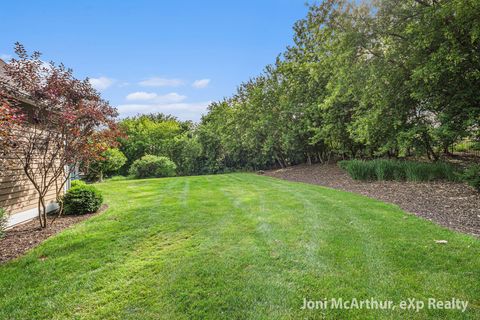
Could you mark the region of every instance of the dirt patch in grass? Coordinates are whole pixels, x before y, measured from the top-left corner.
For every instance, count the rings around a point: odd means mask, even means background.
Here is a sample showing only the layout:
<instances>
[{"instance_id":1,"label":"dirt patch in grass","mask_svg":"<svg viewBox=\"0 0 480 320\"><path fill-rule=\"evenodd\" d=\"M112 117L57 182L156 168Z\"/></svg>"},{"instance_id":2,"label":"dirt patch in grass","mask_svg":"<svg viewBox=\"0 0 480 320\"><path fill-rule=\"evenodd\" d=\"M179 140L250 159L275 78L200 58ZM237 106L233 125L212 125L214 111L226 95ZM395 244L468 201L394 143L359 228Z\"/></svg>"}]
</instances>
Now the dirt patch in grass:
<instances>
[{"instance_id":1,"label":"dirt patch in grass","mask_svg":"<svg viewBox=\"0 0 480 320\"><path fill-rule=\"evenodd\" d=\"M375 199L396 204L404 210L437 223L448 228L480 237L480 194L466 184L451 182L408 182L382 181L366 182L353 180L335 164L318 165L303 165L295 166L284 169L266 171L264 175L288 180L316 184L336 189L358 193Z\"/></svg>"},{"instance_id":2,"label":"dirt patch in grass","mask_svg":"<svg viewBox=\"0 0 480 320\"><path fill-rule=\"evenodd\" d=\"M37 246L48 238L73 225L105 211L108 207L105 203L97 212L83 215L65 215L58 218L52 223L55 216L48 216L48 227L44 229L40 228L38 220L36 219L27 222L16 226L6 231L5 236L0 239L0 264L8 261L22 255L28 250Z\"/></svg>"}]
</instances>

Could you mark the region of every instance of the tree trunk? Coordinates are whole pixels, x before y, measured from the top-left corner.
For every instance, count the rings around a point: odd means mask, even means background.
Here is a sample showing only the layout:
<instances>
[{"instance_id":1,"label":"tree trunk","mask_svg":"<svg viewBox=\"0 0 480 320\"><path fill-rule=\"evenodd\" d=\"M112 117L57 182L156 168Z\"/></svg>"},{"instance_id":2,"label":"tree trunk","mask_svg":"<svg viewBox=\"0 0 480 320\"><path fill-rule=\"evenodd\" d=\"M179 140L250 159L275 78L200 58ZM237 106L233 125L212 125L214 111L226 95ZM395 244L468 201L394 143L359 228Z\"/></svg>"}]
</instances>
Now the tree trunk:
<instances>
[{"instance_id":1,"label":"tree trunk","mask_svg":"<svg viewBox=\"0 0 480 320\"><path fill-rule=\"evenodd\" d=\"M39 196L38 205L38 210L39 220L41 228L46 228L47 224L46 208L45 203L44 197L41 195Z\"/></svg>"},{"instance_id":2,"label":"tree trunk","mask_svg":"<svg viewBox=\"0 0 480 320\"><path fill-rule=\"evenodd\" d=\"M283 170L284 166L282 162L278 156L275 156L277 162Z\"/></svg>"},{"instance_id":3,"label":"tree trunk","mask_svg":"<svg viewBox=\"0 0 480 320\"><path fill-rule=\"evenodd\" d=\"M423 137L424 143L427 153L427 157L431 160L438 161L439 157L440 156L436 154L431 145L428 137L427 133L423 132Z\"/></svg>"},{"instance_id":4,"label":"tree trunk","mask_svg":"<svg viewBox=\"0 0 480 320\"><path fill-rule=\"evenodd\" d=\"M310 153L307 153L307 161L308 165L312 166L310 165L312 165L312 161L311 158Z\"/></svg>"},{"instance_id":5,"label":"tree trunk","mask_svg":"<svg viewBox=\"0 0 480 320\"><path fill-rule=\"evenodd\" d=\"M319 152L317 152L317 158L319 163L323 164L323 158L321 153Z\"/></svg>"}]
</instances>

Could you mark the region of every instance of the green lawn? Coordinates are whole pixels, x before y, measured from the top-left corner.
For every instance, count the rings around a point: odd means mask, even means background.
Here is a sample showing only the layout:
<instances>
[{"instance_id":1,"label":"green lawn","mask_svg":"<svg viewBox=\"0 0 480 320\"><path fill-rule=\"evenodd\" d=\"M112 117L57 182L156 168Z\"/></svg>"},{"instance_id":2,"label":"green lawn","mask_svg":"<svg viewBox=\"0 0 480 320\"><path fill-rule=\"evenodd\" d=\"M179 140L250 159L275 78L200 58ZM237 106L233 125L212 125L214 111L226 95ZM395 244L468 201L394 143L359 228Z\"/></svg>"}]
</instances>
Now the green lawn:
<instances>
[{"instance_id":1,"label":"green lawn","mask_svg":"<svg viewBox=\"0 0 480 320\"><path fill-rule=\"evenodd\" d=\"M50 239L22 258L0 267L0 319L323 319L424 319L480 319L480 240L453 232L406 213L394 206L349 193L336 191L317 186L283 181L251 174L228 174L226 175L142 180L109 181L99 185L110 207L109 211L82 223ZM326 298L393 300L396 304L409 298L450 300L456 298L470 301L466 312L423 309L418 312L411 310L302 310L303 299L320 300ZM449 240L447 245L435 244L435 239Z\"/></svg>"}]
</instances>

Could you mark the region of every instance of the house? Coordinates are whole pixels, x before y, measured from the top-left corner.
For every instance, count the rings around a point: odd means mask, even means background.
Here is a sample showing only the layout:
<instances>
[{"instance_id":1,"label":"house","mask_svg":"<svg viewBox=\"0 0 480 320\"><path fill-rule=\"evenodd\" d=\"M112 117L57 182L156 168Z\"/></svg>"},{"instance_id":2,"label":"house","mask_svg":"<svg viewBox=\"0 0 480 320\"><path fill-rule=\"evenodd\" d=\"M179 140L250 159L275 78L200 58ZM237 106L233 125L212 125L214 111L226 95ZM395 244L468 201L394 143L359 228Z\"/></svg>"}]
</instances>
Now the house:
<instances>
[{"instance_id":1,"label":"house","mask_svg":"<svg viewBox=\"0 0 480 320\"><path fill-rule=\"evenodd\" d=\"M38 217L38 196L36 191L32 184L24 173L22 168L14 160L11 154L0 152L0 208L6 209L8 216L7 228ZM19 92L15 98L19 103L19 107L28 113L28 109L36 108L34 104L29 98ZM55 190L49 190L46 197L47 207L47 211L53 211L59 207L55 201L56 197ZM0 78L7 80L4 70L5 62L0 59Z\"/></svg>"}]
</instances>

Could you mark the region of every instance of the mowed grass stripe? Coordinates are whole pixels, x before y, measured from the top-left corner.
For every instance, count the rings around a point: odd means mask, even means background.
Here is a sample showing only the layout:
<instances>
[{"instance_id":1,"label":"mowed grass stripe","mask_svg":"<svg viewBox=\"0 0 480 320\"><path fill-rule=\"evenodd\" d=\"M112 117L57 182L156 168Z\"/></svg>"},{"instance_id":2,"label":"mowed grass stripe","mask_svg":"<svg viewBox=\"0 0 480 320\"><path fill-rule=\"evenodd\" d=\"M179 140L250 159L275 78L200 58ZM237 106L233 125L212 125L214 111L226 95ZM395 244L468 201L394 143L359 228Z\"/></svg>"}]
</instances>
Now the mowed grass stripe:
<instances>
[{"instance_id":1,"label":"mowed grass stripe","mask_svg":"<svg viewBox=\"0 0 480 320\"><path fill-rule=\"evenodd\" d=\"M295 183L249 174L221 175L144 180L109 181L99 185L110 207L108 211L54 237L19 260L0 266L0 318L11 319L76 319L298 319L347 318L351 319L382 318L388 319L475 318L479 316L480 245L477 239L450 231L406 213L396 207L357 195L299 183ZM426 310L417 313L410 311L328 310L306 311L300 309L304 298L319 299L337 297L390 299L396 301L412 297L420 299L431 297L442 299L461 298L470 302L467 314L456 311ZM447 239L448 245L434 244L434 239Z\"/></svg>"}]
</instances>

